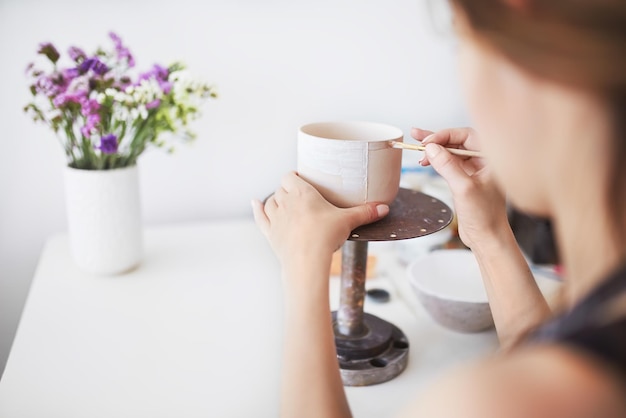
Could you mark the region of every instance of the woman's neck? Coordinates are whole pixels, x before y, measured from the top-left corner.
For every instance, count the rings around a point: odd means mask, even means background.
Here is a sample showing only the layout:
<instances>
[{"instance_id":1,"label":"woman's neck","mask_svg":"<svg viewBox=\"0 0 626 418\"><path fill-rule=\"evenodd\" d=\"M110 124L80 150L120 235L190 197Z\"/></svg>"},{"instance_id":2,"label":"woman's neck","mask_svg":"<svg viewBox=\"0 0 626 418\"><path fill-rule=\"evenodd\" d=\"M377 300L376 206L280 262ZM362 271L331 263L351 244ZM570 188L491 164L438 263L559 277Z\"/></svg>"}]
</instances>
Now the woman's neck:
<instances>
[{"instance_id":1,"label":"woman's neck","mask_svg":"<svg viewBox=\"0 0 626 418\"><path fill-rule=\"evenodd\" d=\"M552 160L547 162L550 167L549 193L551 210L560 257L564 266L567 285L565 295L565 302L570 306L576 303L598 285L614 270L624 262L626 239L615 234L616 225L626 222L626 219L612 219L609 210L610 196L607 196L607 185L610 174L607 164L611 154L610 139L613 133L605 112L601 106L596 106L591 102L580 106L560 120L560 130L553 132L555 149L551 150Z\"/></svg>"},{"instance_id":2,"label":"woman's neck","mask_svg":"<svg viewBox=\"0 0 626 418\"><path fill-rule=\"evenodd\" d=\"M566 304L571 307L588 294L624 262L622 245L615 242L611 221L603 212L592 208L588 201L586 207L584 202L580 202L578 207L560 211L561 215L554 220L555 231L561 258L564 267L566 286L564 295Z\"/></svg>"}]
</instances>

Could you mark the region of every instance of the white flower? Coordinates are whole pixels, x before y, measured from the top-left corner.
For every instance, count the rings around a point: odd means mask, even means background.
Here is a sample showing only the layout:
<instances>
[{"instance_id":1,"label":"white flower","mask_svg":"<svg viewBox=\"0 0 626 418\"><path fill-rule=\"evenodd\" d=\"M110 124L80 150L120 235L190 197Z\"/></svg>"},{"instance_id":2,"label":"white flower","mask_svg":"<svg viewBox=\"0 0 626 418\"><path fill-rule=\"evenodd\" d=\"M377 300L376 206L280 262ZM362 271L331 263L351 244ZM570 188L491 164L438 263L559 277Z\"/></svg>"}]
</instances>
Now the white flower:
<instances>
[{"instance_id":1,"label":"white flower","mask_svg":"<svg viewBox=\"0 0 626 418\"><path fill-rule=\"evenodd\" d=\"M62 116L62 112L58 109L54 108L47 112L46 112L45 116L44 116L46 120L51 120L55 118L55 117L59 117Z\"/></svg>"},{"instance_id":2,"label":"white flower","mask_svg":"<svg viewBox=\"0 0 626 418\"><path fill-rule=\"evenodd\" d=\"M204 98L208 97L213 91L213 86L203 79L192 77L190 73L183 70L170 74L169 80L173 85L173 94L175 102L192 107L199 107Z\"/></svg>"},{"instance_id":3,"label":"white flower","mask_svg":"<svg viewBox=\"0 0 626 418\"><path fill-rule=\"evenodd\" d=\"M158 82L153 78L141 80L140 84L135 88L135 89L132 95L133 98L136 103L146 104L163 97L163 93Z\"/></svg>"},{"instance_id":4,"label":"white flower","mask_svg":"<svg viewBox=\"0 0 626 418\"><path fill-rule=\"evenodd\" d=\"M132 96L126 94L121 92L117 92L112 96L114 100L120 103L125 103L131 101L132 101Z\"/></svg>"},{"instance_id":5,"label":"white flower","mask_svg":"<svg viewBox=\"0 0 626 418\"><path fill-rule=\"evenodd\" d=\"M127 121L130 115L128 108L124 106L118 105L113 108L113 116L116 120L121 121Z\"/></svg>"},{"instance_id":6,"label":"white flower","mask_svg":"<svg viewBox=\"0 0 626 418\"><path fill-rule=\"evenodd\" d=\"M89 90L89 79L87 76L83 75L75 78L71 81L67 89L67 92L75 92L80 90L87 91Z\"/></svg>"}]
</instances>

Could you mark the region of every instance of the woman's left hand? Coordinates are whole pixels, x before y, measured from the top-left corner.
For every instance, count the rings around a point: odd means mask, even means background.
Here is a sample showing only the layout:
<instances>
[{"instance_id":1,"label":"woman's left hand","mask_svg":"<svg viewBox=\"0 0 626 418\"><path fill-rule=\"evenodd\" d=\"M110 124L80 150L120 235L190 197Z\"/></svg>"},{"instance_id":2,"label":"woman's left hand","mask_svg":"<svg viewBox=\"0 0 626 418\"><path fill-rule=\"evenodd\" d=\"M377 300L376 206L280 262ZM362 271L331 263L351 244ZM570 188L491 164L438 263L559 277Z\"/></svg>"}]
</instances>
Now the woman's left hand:
<instances>
[{"instance_id":1,"label":"woman's left hand","mask_svg":"<svg viewBox=\"0 0 626 418\"><path fill-rule=\"evenodd\" d=\"M370 203L350 208L339 208L326 201L317 190L293 171L284 176L278 189L264 204L254 199L252 203L255 221L269 242L284 268L292 264L329 256L343 244L352 230L361 225L379 220L390 211L386 204Z\"/></svg>"}]
</instances>

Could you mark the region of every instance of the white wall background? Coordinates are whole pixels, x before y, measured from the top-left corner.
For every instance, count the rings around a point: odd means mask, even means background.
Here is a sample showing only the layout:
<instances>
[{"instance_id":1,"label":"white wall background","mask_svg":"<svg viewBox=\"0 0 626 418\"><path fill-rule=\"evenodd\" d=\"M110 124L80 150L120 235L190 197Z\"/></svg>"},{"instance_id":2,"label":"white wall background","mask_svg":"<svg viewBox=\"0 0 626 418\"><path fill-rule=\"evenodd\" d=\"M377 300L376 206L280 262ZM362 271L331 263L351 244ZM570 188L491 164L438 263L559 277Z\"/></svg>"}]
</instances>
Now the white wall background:
<instances>
[{"instance_id":1,"label":"white wall background","mask_svg":"<svg viewBox=\"0 0 626 418\"><path fill-rule=\"evenodd\" d=\"M217 83L221 97L205 106L204 117L194 125L199 135L197 142L168 156L155 149L139 159L145 225L250 216L249 201L252 197L262 197L274 189L283 173L295 168L295 134L298 126L307 122L343 119L368 120L396 125L408 133L411 126L431 128L468 124L459 95L451 40L436 31L425 0L203 0L101 1L91 0L0 0L0 373L2 372L43 244L48 236L66 231L63 188L64 156L57 140L44 126L36 125L20 110L30 98L23 69L32 60L41 41L52 41L63 54L71 44L93 51L98 45L108 45L107 31L115 30L135 54L139 69L181 58L196 73Z\"/></svg>"}]
</instances>

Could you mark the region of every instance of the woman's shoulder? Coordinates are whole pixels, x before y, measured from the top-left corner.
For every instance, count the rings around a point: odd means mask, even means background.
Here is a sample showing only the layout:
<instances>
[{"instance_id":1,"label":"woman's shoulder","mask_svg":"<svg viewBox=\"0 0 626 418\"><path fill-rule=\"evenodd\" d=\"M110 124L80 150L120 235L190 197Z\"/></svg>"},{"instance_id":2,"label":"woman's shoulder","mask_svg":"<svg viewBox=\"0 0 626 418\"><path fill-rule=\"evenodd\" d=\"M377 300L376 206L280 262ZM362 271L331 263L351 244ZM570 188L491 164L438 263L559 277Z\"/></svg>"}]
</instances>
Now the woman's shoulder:
<instances>
[{"instance_id":1,"label":"woman's shoulder","mask_svg":"<svg viewBox=\"0 0 626 418\"><path fill-rule=\"evenodd\" d=\"M557 317L532 333L527 340L526 345L556 344L565 346L584 353L611 370L626 382L626 265L618 269L570 310Z\"/></svg>"},{"instance_id":2,"label":"woman's shoulder","mask_svg":"<svg viewBox=\"0 0 626 418\"><path fill-rule=\"evenodd\" d=\"M515 418L519 417L548 418L622 418L626 415L626 386L593 357L584 352L568 346L555 344L524 347L507 354L470 366L448 375L433 386L404 411L403 417L428 416L443 418L481 418L500 417Z\"/></svg>"},{"instance_id":3,"label":"woman's shoulder","mask_svg":"<svg viewBox=\"0 0 626 418\"><path fill-rule=\"evenodd\" d=\"M491 417L578 418L626 418L626 265L613 274L571 310L553 320L533 333L526 343L509 352L463 369L446 377L421 396L406 410L405 417L416 416L483 418Z\"/></svg>"}]
</instances>

